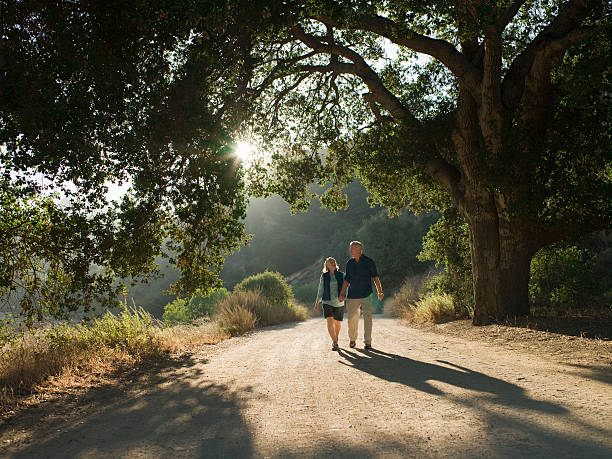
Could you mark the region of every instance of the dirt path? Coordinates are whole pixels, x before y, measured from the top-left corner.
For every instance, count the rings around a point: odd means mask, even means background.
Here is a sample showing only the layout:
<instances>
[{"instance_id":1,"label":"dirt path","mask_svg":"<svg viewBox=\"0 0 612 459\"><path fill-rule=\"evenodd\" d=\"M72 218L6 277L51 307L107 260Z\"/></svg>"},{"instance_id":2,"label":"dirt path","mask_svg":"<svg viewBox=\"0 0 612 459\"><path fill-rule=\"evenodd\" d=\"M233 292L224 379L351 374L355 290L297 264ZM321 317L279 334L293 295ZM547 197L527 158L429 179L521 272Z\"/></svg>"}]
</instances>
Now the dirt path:
<instances>
[{"instance_id":1,"label":"dirt path","mask_svg":"<svg viewBox=\"0 0 612 459\"><path fill-rule=\"evenodd\" d=\"M268 329L208 347L177 366L137 377L125 387L93 390L76 401L57 402L26 412L0 426L0 457L289 457L294 456L365 457L612 457L612 367L609 360L587 369L503 347L407 328L394 319L376 317L374 324L374 352L348 349L344 323L340 353L331 352L322 319Z\"/></svg>"}]
</instances>

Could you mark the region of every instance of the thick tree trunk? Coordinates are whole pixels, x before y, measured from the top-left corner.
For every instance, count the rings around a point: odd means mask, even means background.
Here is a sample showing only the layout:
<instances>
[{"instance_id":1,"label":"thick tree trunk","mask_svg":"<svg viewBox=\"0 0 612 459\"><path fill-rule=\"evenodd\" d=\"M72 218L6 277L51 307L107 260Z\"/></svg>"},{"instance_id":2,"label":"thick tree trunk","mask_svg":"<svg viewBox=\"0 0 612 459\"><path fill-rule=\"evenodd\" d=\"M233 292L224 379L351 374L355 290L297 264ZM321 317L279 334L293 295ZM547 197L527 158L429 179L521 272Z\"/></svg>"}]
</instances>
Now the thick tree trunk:
<instances>
[{"instance_id":1,"label":"thick tree trunk","mask_svg":"<svg viewBox=\"0 0 612 459\"><path fill-rule=\"evenodd\" d=\"M473 325L484 325L505 320L505 319L529 314L528 285L531 259L534 252L529 243L529 235L525 233L520 234L515 227L510 231L512 222L501 222L495 213L491 212L470 218L470 242L475 306L473 321Z\"/></svg>"},{"instance_id":2,"label":"thick tree trunk","mask_svg":"<svg viewBox=\"0 0 612 459\"><path fill-rule=\"evenodd\" d=\"M496 158L501 147L499 143L502 120L493 122L490 111L495 109L494 97L479 104L465 88L460 88L458 104L456 129L453 134L453 140L462 172L463 191L453 196L460 211L468 222L470 229L470 244L473 280L474 308L473 325L484 325L529 313L528 284L531 259L535 245L529 227L518 218L510 221L507 215L506 200L501 191L492 191L487 182L490 174L488 158ZM482 121L478 116L485 116Z\"/></svg>"}]
</instances>

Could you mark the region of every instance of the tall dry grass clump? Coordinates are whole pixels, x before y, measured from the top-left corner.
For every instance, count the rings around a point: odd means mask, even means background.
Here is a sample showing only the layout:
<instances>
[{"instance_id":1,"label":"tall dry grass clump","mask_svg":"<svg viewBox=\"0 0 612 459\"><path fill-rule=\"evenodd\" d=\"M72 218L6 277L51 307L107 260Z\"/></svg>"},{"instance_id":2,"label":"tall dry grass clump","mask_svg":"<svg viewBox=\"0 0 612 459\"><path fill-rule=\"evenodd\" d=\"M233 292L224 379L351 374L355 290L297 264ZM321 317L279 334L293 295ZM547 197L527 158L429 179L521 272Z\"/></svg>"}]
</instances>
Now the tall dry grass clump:
<instances>
[{"instance_id":1,"label":"tall dry grass clump","mask_svg":"<svg viewBox=\"0 0 612 459\"><path fill-rule=\"evenodd\" d=\"M165 352L180 353L204 345L212 345L230 337L229 334L220 329L217 323L209 318L199 318L188 324L180 324L156 328L155 332L159 337L163 345Z\"/></svg>"},{"instance_id":2,"label":"tall dry grass clump","mask_svg":"<svg viewBox=\"0 0 612 459\"><path fill-rule=\"evenodd\" d=\"M222 330L232 336L241 335L253 329L257 322L257 317L254 311L265 307L266 303L265 298L257 291L238 291L233 293L220 303L216 312L215 318Z\"/></svg>"},{"instance_id":3,"label":"tall dry grass clump","mask_svg":"<svg viewBox=\"0 0 612 459\"><path fill-rule=\"evenodd\" d=\"M399 290L390 301L385 304L385 314L394 317L398 317L412 323L422 323L426 322L443 323L457 319L456 310L452 295L445 293L440 293L428 291L427 284L427 278L422 276L414 276L416 277L407 278Z\"/></svg>"},{"instance_id":4,"label":"tall dry grass clump","mask_svg":"<svg viewBox=\"0 0 612 459\"><path fill-rule=\"evenodd\" d=\"M135 307L131 308L124 307L118 315L108 312L87 324L56 324L42 330L26 334L18 341L0 348L0 412L5 412L13 408L19 401L32 394L43 391L51 392L84 385L89 380L100 378L119 368L130 367L147 360L165 357L172 352L181 351L193 346L206 343L216 343L225 337L215 324L210 323L187 327L161 327L144 309Z\"/></svg>"},{"instance_id":5,"label":"tall dry grass clump","mask_svg":"<svg viewBox=\"0 0 612 459\"><path fill-rule=\"evenodd\" d=\"M303 306L293 302L287 303L277 303L270 301L268 297L262 294L260 289L235 291L218 306L215 318L223 331L233 336L245 333L257 326L262 327L290 322L306 320L308 316L308 310Z\"/></svg>"},{"instance_id":6,"label":"tall dry grass clump","mask_svg":"<svg viewBox=\"0 0 612 459\"><path fill-rule=\"evenodd\" d=\"M412 308L417 301L421 298L425 282L425 278L422 276L415 276L413 277L406 278L399 290L395 294L391 300L384 303L384 315L390 317L401 317L405 316L406 311Z\"/></svg>"},{"instance_id":7,"label":"tall dry grass clump","mask_svg":"<svg viewBox=\"0 0 612 459\"><path fill-rule=\"evenodd\" d=\"M414 303L405 305L400 309L400 318L415 323L422 323L426 322L441 323L448 322L456 319L454 303L451 294L432 294L420 299Z\"/></svg>"}]
</instances>

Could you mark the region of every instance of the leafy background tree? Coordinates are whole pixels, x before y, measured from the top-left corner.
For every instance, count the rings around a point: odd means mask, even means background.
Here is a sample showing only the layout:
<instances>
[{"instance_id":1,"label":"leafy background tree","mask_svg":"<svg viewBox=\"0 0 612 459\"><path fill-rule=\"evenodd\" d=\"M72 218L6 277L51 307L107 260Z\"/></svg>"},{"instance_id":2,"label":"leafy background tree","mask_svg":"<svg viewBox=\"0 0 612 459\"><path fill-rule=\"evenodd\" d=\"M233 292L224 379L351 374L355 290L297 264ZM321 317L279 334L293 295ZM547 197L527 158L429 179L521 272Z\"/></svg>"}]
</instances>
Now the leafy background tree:
<instances>
[{"instance_id":1,"label":"leafy background tree","mask_svg":"<svg viewBox=\"0 0 612 459\"><path fill-rule=\"evenodd\" d=\"M166 324L171 325L178 323L186 323L202 317L212 317L218 305L229 296L229 292L224 287L211 292L206 296L199 289L188 299L179 298L167 304L164 308L163 319Z\"/></svg>"},{"instance_id":2,"label":"leafy background tree","mask_svg":"<svg viewBox=\"0 0 612 459\"><path fill-rule=\"evenodd\" d=\"M430 225L437 218L437 214L424 214L417 216L407 212L396 218L390 220L386 211L379 206L370 207L367 202L367 193L358 180L347 186L348 208L334 212L320 206L317 200L311 200L307 212L291 214L289 205L279 197L251 200L245 223L246 230L254 235L249 245L227 259L221 274L224 284L230 287L252 273L266 269L275 270L287 276L313 264L317 264L316 274L308 282L300 282L298 299L309 304L314 297L318 283L319 264L327 255L336 258L342 270L349 258L348 245L351 240L360 240L365 246L365 253L375 259L385 290L390 294L399 287L404 278L427 271L430 267L430 263L421 263L416 257L422 247L422 240ZM312 191L319 187L311 186Z\"/></svg>"},{"instance_id":3,"label":"leafy background tree","mask_svg":"<svg viewBox=\"0 0 612 459\"><path fill-rule=\"evenodd\" d=\"M0 89L0 164L2 200L13 214L3 228L3 265L2 293L21 294L19 315L23 324L41 319L48 308L44 295L61 281L74 294L55 299L53 308L66 312L90 307L106 289L107 303L115 301L116 289L110 278L148 278L157 271L156 257L166 254L171 264L180 267L180 276L172 287L177 294L218 287L223 256L247 239L240 221L246 207L241 170L234 155L232 134L244 116L249 44L243 33L241 6L210 1L142 1L130 2L1 2ZM59 274L45 277L46 287L24 289L19 286L22 274L33 280L38 269L29 267L10 251L10 247L21 247L32 266L52 267ZM120 202L111 202L106 192L112 183L130 185ZM61 207L41 198L57 192Z\"/></svg>"}]
</instances>

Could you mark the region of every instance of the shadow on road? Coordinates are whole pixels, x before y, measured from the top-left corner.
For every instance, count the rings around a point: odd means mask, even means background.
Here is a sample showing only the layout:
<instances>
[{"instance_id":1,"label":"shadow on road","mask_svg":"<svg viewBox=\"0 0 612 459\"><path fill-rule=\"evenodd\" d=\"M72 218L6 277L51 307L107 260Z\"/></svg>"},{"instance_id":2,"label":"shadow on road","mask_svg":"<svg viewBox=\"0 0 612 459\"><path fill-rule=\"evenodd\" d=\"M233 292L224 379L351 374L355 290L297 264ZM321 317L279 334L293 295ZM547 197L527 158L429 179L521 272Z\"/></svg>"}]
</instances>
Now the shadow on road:
<instances>
[{"instance_id":1,"label":"shadow on road","mask_svg":"<svg viewBox=\"0 0 612 459\"><path fill-rule=\"evenodd\" d=\"M612 365L595 365L573 364L569 364L569 366L576 368L575 374L591 379L612 385Z\"/></svg>"},{"instance_id":2,"label":"shadow on road","mask_svg":"<svg viewBox=\"0 0 612 459\"><path fill-rule=\"evenodd\" d=\"M485 438L497 438L488 446L490 454L506 457L523 456L526 451L516 447L522 445L534 453L534 457L560 456L593 457L612 457L612 449L601 442L594 442L593 438L608 439L612 431L583 422L564 406L549 401L532 399L521 386L444 360L438 360L434 363L423 362L403 356L374 349L356 352L341 349L339 353L344 364L390 382L399 383L429 394L445 397L453 403L478 412L485 423ZM457 396L452 392L446 393L433 385L433 380L477 393ZM511 433L512 441L504 444L499 437L499 432Z\"/></svg>"},{"instance_id":3,"label":"shadow on road","mask_svg":"<svg viewBox=\"0 0 612 459\"><path fill-rule=\"evenodd\" d=\"M242 416L242 401L236 394L220 384L194 384L194 375L202 371L193 361L191 366L183 373L167 372L156 377L154 388L145 392L118 388L94 389L87 394L87 399L97 410L84 408L80 416L73 411L83 408L81 403L71 410L46 406L51 414L42 419L34 413L30 415L38 421L36 426L30 426L30 441L0 455L7 457L128 457L167 457L171 456L192 457L243 457L253 455L252 435Z\"/></svg>"},{"instance_id":4,"label":"shadow on road","mask_svg":"<svg viewBox=\"0 0 612 459\"><path fill-rule=\"evenodd\" d=\"M391 382L402 383L421 391L436 395L444 395L444 392L432 385L429 381L437 381L458 387L492 395L496 402L509 406L517 407L549 413L563 413L568 411L561 406L549 402L535 400L527 397L521 387L503 380L489 376L449 362L438 360L442 365L423 362L395 354L388 353L380 350L374 349L361 353L340 350L340 355L346 360L345 364L351 364L355 368Z\"/></svg>"},{"instance_id":5,"label":"shadow on road","mask_svg":"<svg viewBox=\"0 0 612 459\"><path fill-rule=\"evenodd\" d=\"M510 327L537 330L570 336L608 340L612 340L612 315L609 311L600 313L593 313L593 315L581 317L531 316L520 318L513 321L509 321L503 325Z\"/></svg>"}]
</instances>

